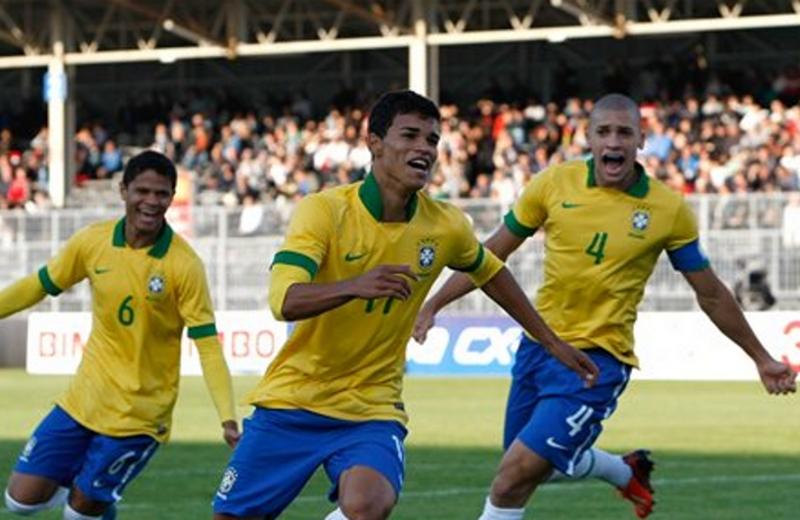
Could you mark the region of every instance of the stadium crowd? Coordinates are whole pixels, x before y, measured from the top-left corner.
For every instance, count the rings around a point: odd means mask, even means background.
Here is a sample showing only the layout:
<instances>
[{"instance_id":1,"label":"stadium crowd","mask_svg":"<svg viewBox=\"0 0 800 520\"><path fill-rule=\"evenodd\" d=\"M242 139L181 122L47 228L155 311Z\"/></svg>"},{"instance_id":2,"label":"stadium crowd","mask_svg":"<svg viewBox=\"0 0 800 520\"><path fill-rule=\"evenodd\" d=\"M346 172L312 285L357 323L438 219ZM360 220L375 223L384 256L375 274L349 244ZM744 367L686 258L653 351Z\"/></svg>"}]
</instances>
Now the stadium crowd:
<instances>
[{"instance_id":1,"label":"stadium crowd","mask_svg":"<svg viewBox=\"0 0 800 520\"><path fill-rule=\"evenodd\" d=\"M182 102L160 100L160 107L132 106L118 118L130 128L127 134L112 135L101 122L82 125L75 135L77 182L108 178L122 169L123 151L117 140L125 141L134 150L148 146L165 153L193 175L195 203L234 206L280 198L290 199L363 177L371 162L365 139L366 99L344 108L332 108L322 117L315 117L311 101L299 94L275 113L263 113L243 107L234 109L208 94L193 92ZM797 191L800 186L800 110L793 93L759 104L752 95L734 95L712 85L702 97L689 95L679 100L641 103L647 140L640 157L648 172L684 193L731 193ZM569 98L562 104L529 101L521 103L494 101L486 96L467 108L444 103L439 167L427 189L435 198L488 198L510 205L529 178L549 165L588 155L586 136L592 100ZM21 147L7 128L0 133L0 207L41 207L47 205L47 128L43 128ZM158 113L169 114L168 120L155 122Z\"/></svg>"}]
</instances>

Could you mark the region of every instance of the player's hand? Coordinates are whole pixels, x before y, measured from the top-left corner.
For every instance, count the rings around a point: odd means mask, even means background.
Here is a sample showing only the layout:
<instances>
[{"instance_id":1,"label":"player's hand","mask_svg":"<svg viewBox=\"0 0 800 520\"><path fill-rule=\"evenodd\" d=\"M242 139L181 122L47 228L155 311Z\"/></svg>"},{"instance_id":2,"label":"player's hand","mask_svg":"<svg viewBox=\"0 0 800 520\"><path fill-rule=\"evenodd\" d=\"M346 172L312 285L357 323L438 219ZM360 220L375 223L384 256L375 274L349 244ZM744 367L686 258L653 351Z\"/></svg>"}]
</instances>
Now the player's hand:
<instances>
[{"instance_id":1,"label":"player's hand","mask_svg":"<svg viewBox=\"0 0 800 520\"><path fill-rule=\"evenodd\" d=\"M554 344L547 347L548 352L559 360L559 361L579 375L587 388L591 388L595 384L599 377L599 369L587 354L563 341L559 340Z\"/></svg>"},{"instance_id":2,"label":"player's hand","mask_svg":"<svg viewBox=\"0 0 800 520\"><path fill-rule=\"evenodd\" d=\"M428 331L432 328L435 323L435 317L436 313L426 303L419 312L415 321L413 329L412 336L417 343L422 344L425 342Z\"/></svg>"},{"instance_id":3,"label":"player's hand","mask_svg":"<svg viewBox=\"0 0 800 520\"><path fill-rule=\"evenodd\" d=\"M222 423L223 431L223 438L230 448L235 448L242 434L239 431L237 422L233 420L229 420Z\"/></svg>"},{"instance_id":4,"label":"player's hand","mask_svg":"<svg viewBox=\"0 0 800 520\"><path fill-rule=\"evenodd\" d=\"M411 281L417 281L418 277L411 269L409 265L387 265L378 266L358 277L351 280L353 295L365 299L389 297L405 300L411 295Z\"/></svg>"},{"instance_id":5,"label":"player's hand","mask_svg":"<svg viewBox=\"0 0 800 520\"><path fill-rule=\"evenodd\" d=\"M793 393L796 391L796 374L790 366L771 358L769 360L758 365L758 370L762 383L769 394L778 395Z\"/></svg>"}]
</instances>

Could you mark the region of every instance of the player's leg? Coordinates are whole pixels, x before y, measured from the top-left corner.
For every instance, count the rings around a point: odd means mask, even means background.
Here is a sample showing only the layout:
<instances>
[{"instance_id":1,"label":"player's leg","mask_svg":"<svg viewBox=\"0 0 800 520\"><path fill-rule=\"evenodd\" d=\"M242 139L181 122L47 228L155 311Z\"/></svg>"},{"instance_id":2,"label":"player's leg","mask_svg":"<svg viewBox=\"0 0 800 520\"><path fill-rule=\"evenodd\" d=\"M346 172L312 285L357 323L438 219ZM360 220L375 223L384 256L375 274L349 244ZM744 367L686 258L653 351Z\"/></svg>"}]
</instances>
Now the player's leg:
<instances>
[{"instance_id":1,"label":"player's leg","mask_svg":"<svg viewBox=\"0 0 800 520\"><path fill-rule=\"evenodd\" d=\"M74 475L78 472L92 437L93 433L80 425L57 405L41 422L30 437L18 459L5 490L5 501L8 509L16 514L28 515L44 510L62 506L66 500Z\"/></svg>"},{"instance_id":2,"label":"player's leg","mask_svg":"<svg viewBox=\"0 0 800 520\"><path fill-rule=\"evenodd\" d=\"M329 424L337 421L301 410L279 410L256 407L252 415L243 422L243 433L227 465L213 501L214 516L215 520L255 518L276 518L296 497L317 468L330 453Z\"/></svg>"},{"instance_id":3,"label":"player's leg","mask_svg":"<svg viewBox=\"0 0 800 520\"><path fill-rule=\"evenodd\" d=\"M546 476L552 471L549 463L519 443L515 441L520 432L529 422L539 400L540 385L541 381L536 375L547 360L542 348L522 334L512 374L512 382L507 400L505 413L503 446L505 453L492 484L492 490L497 489L497 493L491 494L486 498L482 520L505 519L514 520L522 517L524 510L524 503L542 479L542 475ZM513 499L516 494L524 496L525 500ZM534 458L528 458L526 454L531 454Z\"/></svg>"},{"instance_id":4,"label":"player's leg","mask_svg":"<svg viewBox=\"0 0 800 520\"><path fill-rule=\"evenodd\" d=\"M593 388L587 390L579 378L542 349L535 345L521 345L517 361L532 369L527 372L515 366L515 379L521 374L536 383L539 399L527 425L521 430L505 455L494 481L483 519L506 518L522 518L522 508L538 485L548 478L553 468L566 475L575 475L583 458L583 454L592 444L602 429L601 421L610 415L616 405L616 399L628 380L630 369L599 348L587 351L600 369L601 378Z\"/></svg>"},{"instance_id":5,"label":"player's leg","mask_svg":"<svg viewBox=\"0 0 800 520\"><path fill-rule=\"evenodd\" d=\"M115 503L121 499L126 487L144 468L160 444L150 436L142 435L123 437L113 437L96 434L92 440L87 452L86 459L75 479L65 511L65 518L81 519L86 518L112 518L115 514Z\"/></svg>"},{"instance_id":6,"label":"player's leg","mask_svg":"<svg viewBox=\"0 0 800 520\"><path fill-rule=\"evenodd\" d=\"M332 500L338 500L339 508L326 518L333 520L381 520L388 517L397 501L403 485L404 473L404 440L407 433L404 427L395 421L368 421L361 423L353 423L337 438L335 451L325 462L325 468L331 480L334 484L329 495Z\"/></svg>"},{"instance_id":7,"label":"player's leg","mask_svg":"<svg viewBox=\"0 0 800 520\"><path fill-rule=\"evenodd\" d=\"M594 478L602 480L616 487L622 497L632 502L636 513L641 518L646 518L652 511L655 502L653 498L654 491L650 481L650 477L654 467L649 451L642 449L636 450L624 455L613 454L597 448L593 447L584 451L574 466L572 475L567 475L555 469L547 482L572 481ZM611 417L616 408L616 397L622 393L627 382L627 378L621 379L619 384L612 392L612 398L605 405L605 418ZM611 373L628 370L623 366L614 368L613 363L609 368Z\"/></svg>"}]
</instances>

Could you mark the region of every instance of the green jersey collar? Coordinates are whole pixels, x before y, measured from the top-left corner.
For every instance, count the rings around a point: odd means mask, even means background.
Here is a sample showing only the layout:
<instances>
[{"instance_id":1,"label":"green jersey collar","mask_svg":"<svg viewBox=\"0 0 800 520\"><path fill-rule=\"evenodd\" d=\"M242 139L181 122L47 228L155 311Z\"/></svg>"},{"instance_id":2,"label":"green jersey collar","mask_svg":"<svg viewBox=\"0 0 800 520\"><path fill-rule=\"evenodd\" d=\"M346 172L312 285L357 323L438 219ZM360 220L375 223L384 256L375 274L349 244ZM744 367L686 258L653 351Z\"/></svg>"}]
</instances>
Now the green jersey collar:
<instances>
[{"instance_id":1,"label":"green jersey collar","mask_svg":"<svg viewBox=\"0 0 800 520\"><path fill-rule=\"evenodd\" d=\"M626 190L626 193L637 198L644 198L647 194L649 190L649 178L645 171L643 166L639 163L635 161L634 166L638 177L636 182ZM595 175L595 166L594 159L592 158L587 161L588 174L587 175L587 186L590 187L598 186Z\"/></svg>"},{"instance_id":2,"label":"green jersey collar","mask_svg":"<svg viewBox=\"0 0 800 520\"><path fill-rule=\"evenodd\" d=\"M155 242L148 251L148 255L159 259L165 256L170 246L173 234L173 229L165 222L157 237ZM125 234L125 217L119 220L115 226L113 235L112 244L115 247L125 247L126 243Z\"/></svg>"},{"instance_id":3,"label":"green jersey collar","mask_svg":"<svg viewBox=\"0 0 800 520\"><path fill-rule=\"evenodd\" d=\"M366 208L376 221L381 221L383 212L383 202L380 193L378 184L373 173L369 172L359 189L359 197ZM414 193L406 205L405 210L406 221L410 221L416 210L418 203L418 195Z\"/></svg>"}]
</instances>

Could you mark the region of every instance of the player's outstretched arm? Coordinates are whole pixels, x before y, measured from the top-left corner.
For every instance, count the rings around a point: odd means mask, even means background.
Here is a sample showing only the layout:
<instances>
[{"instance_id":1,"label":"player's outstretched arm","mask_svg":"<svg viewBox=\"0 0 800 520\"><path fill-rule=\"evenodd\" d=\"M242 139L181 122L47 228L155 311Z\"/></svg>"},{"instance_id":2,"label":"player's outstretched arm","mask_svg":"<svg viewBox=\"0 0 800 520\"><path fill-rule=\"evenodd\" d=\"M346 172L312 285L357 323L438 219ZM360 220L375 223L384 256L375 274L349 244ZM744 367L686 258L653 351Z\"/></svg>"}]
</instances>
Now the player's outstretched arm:
<instances>
[{"instance_id":1,"label":"player's outstretched arm","mask_svg":"<svg viewBox=\"0 0 800 520\"><path fill-rule=\"evenodd\" d=\"M15 313L30 307L42 300L47 295L37 275L33 274L21 279L0 291L0 318L4 318Z\"/></svg>"},{"instance_id":2,"label":"player's outstretched arm","mask_svg":"<svg viewBox=\"0 0 800 520\"><path fill-rule=\"evenodd\" d=\"M699 305L719 330L738 345L755 363L764 386L770 394L784 394L796 391L795 374L789 366L774 359L762 345L749 325L730 291L719 279L710 267L699 271L682 273L695 292Z\"/></svg>"},{"instance_id":3,"label":"player's outstretched arm","mask_svg":"<svg viewBox=\"0 0 800 520\"><path fill-rule=\"evenodd\" d=\"M472 281L466 274L457 272L450 276L443 286L432 296L428 299L420 310L414 324L412 335L418 343L424 343L428 330L434 325L436 314L447 305L467 294L476 288ZM523 243L525 239L512 234L505 225L501 225L485 242L484 246L493 252L497 257L503 261Z\"/></svg>"},{"instance_id":4,"label":"player's outstretched arm","mask_svg":"<svg viewBox=\"0 0 800 520\"><path fill-rule=\"evenodd\" d=\"M275 303L271 292L270 303L274 313L284 319L291 321L309 318L340 306L356 298L366 299L390 297L405 301L411 294L411 282L419 279L409 265L380 265L355 278L333 283L295 283L288 287L280 305L280 313L275 313Z\"/></svg>"},{"instance_id":5,"label":"player's outstretched arm","mask_svg":"<svg viewBox=\"0 0 800 520\"><path fill-rule=\"evenodd\" d=\"M545 322L531 304L507 268L503 267L491 280L482 286L482 290L496 302L546 348L548 352L580 376L589 387L593 385L599 374L599 369L585 353L561 340Z\"/></svg>"},{"instance_id":6,"label":"player's outstretched arm","mask_svg":"<svg viewBox=\"0 0 800 520\"><path fill-rule=\"evenodd\" d=\"M223 430L223 439L231 448L235 447L239 440L240 434L236 420L231 376L223 355L222 347L216 335L201 338L194 340L199 354L203 376L210 395L217 411Z\"/></svg>"}]
</instances>

